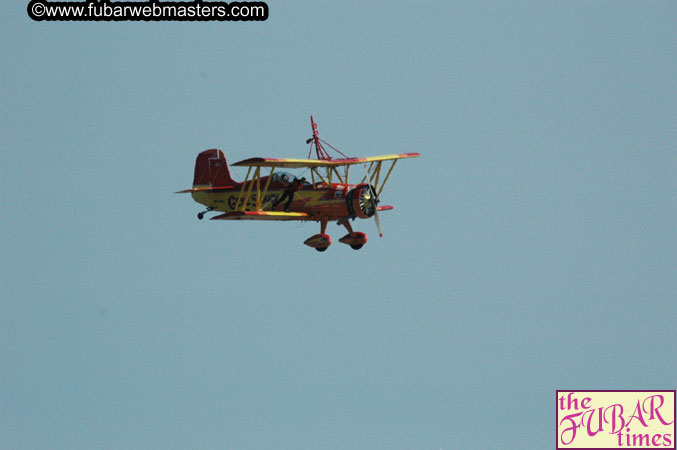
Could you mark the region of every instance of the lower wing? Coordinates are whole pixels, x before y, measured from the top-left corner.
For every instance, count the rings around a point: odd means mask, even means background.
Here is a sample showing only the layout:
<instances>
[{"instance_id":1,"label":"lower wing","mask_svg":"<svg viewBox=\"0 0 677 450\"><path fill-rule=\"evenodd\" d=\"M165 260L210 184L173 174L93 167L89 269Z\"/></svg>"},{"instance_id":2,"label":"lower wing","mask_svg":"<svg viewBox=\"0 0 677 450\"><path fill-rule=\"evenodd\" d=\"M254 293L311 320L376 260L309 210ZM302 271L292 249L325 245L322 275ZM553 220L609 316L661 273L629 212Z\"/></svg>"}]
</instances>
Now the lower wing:
<instances>
[{"instance_id":1,"label":"lower wing","mask_svg":"<svg viewBox=\"0 0 677 450\"><path fill-rule=\"evenodd\" d=\"M233 212L229 212L211 218L211 220L259 220L274 221L309 220L309 214L302 212L287 212L265 211L234 211Z\"/></svg>"}]
</instances>

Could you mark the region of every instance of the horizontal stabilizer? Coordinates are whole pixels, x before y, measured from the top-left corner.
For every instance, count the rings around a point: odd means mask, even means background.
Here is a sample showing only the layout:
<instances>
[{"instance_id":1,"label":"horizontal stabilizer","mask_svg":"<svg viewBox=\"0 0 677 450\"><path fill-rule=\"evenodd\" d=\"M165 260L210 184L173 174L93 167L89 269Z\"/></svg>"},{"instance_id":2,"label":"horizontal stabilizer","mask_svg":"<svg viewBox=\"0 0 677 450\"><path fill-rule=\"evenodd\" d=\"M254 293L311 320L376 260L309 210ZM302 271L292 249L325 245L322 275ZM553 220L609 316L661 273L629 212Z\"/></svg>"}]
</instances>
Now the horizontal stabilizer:
<instances>
[{"instance_id":1,"label":"horizontal stabilizer","mask_svg":"<svg viewBox=\"0 0 677 450\"><path fill-rule=\"evenodd\" d=\"M216 187L207 186L203 187L197 187L180 191L175 192L176 194L181 193L203 192L206 191L217 191L230 190L234 188L234 186L222 186Z\"/></svg>"},{"instance_id":2,"label":"horizontal stabilizer","mask_svg":"<svg viewBox=\"0 0 677 450\"><path fill-rule=\"evenodd\" d=\"M304 220L309 220L309 214L301 212L288 212L266 211L234 211L233 212L229 212L211 218L211 220L256 220L279 221Z\"/></svg>"}]
</instances>

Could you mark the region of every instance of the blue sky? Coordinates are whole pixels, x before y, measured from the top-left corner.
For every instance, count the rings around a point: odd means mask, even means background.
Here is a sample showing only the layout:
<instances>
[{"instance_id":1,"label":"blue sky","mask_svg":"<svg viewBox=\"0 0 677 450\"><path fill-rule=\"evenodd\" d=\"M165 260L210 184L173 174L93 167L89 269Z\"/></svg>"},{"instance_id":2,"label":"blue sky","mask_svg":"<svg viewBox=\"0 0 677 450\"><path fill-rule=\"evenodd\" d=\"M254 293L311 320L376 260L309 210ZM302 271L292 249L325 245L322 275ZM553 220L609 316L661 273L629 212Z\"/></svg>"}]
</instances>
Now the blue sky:
<instances>
[{"instance_id":1,"label":"blue sky","mask_svg":"<svg viewBox=\"0 0 677 450\"><path fill-rule=\"evenodd\" d=\"M0 6L0 124L1 324L0 447L8 449L58 449L309 448L350 449L551 448L553 441L555 389L675 389L676 247L677 42L675 2L269 2L269 20L251 23L135 23L33 22L22 0ZM353 224L372 238L358 253L338 243L322 254L301 244L320 229L315 223L227 223L196 220L200 205L174 191L190 187L196 153L208 148L221 148L230 162L255 156L306 157L311 113L319 124L320 136L352 157L418 151L422 158L399 162L381 198L396 209L381 215L385 236L379 239L372 221ZM345 231L331 223L328 231L336 241Z\"/></svg>"}]
</instances>

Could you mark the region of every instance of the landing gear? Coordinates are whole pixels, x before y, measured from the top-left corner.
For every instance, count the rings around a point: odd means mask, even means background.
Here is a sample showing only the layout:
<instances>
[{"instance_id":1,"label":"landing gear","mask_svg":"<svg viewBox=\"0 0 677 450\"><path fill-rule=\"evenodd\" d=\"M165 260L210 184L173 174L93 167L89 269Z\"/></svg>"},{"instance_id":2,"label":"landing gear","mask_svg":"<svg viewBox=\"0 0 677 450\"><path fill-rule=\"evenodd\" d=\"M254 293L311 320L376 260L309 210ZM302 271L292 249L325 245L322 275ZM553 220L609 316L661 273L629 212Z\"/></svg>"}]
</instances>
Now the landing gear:
<instances>
[{"instance_id":1,"label":"landing gear","mask_svg":"<svg viewBox=\"0 0 677 450\"><path fill-rule=\"evenodd\" d=\"M347 218L339 221L339 224L344 225L349 232L338 241L340 242L349 245L352 249L357 250L361 249L368 241L366 234L362 232L354 232ZM326 230L328 222L328 218L324 218L320 220L321 229L320 233L312 236L305 241L304 244L312 247L319 252L324 252L332 243L331 237L326 234Z\"/></svg>"},{"instance_id":2,"label":"landing gear","mask_svg":"<svg viewBox=\"0 0 677 450\"><path fill-rule=\"evenodd\" d=\"M327 249L332 243L331 237L325 233L328 221L326 217L320 220L321 224L321 232L318 234L312 236L305 241L304 240L304 244L316 249L317 251L322 252L326 251Z\"/></svg>"},{"instance_id":3,"label":"landing gear","mask_svg":"<svg viewBox=\"0 0 677 450\"><path fill-rule=\"evenodd\" d=\"M352 228L349 222L346 220L342 223L349 233L340 239L339 242L350 245L351 249L357 250L361 249L368 240L366 234L361 232L355 232Z\"/></svg>"},{"instance_id":4,"label":"landing gear","mask_svg":"<svg viewBox=\"0 0 677 450\"><path fill-rule=\"evenodd\" d=\"M314 248L318 251L322 252L326 250L332 243L331 236L324 234L316 234L307 239L304 244Z\"/></svg>"},{"instance_id":5,"label":"landing gear","mask_svg":"<svg viewBox=\"0 0 677 450\"><path fill-rule=\"evenodd\" d=\"M199 212L197 215L198 220L202 220L204 218L204 214L213 210L215 208L211 207L208 207L205 211Z\"/></svg>"}]
</instances>

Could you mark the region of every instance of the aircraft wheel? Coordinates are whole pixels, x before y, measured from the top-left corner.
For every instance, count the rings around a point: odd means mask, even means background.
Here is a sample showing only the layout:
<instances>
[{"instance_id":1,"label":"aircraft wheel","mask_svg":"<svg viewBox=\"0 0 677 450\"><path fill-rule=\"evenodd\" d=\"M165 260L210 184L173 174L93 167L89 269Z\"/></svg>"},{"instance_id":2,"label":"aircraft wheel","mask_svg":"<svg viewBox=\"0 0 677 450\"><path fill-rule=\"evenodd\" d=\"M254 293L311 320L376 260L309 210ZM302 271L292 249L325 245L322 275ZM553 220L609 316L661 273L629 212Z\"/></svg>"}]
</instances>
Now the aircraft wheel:
<instances>
[{"instance_id":1,"label":"aircraft wheel","mask_svg":"<svg viewBox=\"0 0 677 450\"><path fill-rule=\"evenodd\" d=\"M354 250L358 250L362 248L364 244L350 244L350 247L354 249Z\"/></svg>"},{"instance_id":2,"label":"aircraft wheel","mask_svg":"<svg viewBox=\"0 0 677 450\"><path fill-rule=\"evenodd\" d=\"M315 249L319 252L324 252L329 247L315 247Z\"/></svg>"},{"instance_id":3,"label":"aircraft wheel","mask_svg":"<svg viewBox=\"0 0 677 450\"><path fill-rule=\"evenodd\" d=\"M197 214L197 218L200 220L202 220L204 216L204 214L205 213L201 212Z\"/></svg>"}]
</instances>

